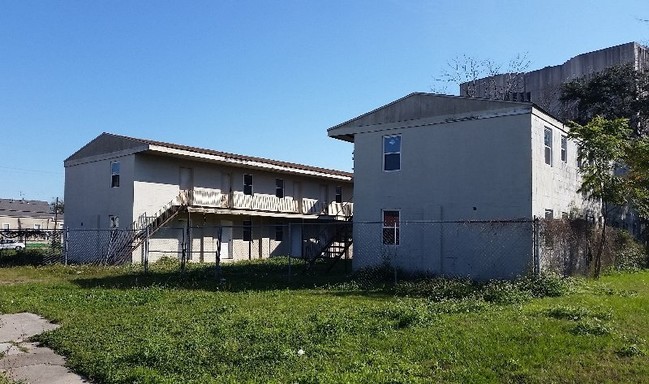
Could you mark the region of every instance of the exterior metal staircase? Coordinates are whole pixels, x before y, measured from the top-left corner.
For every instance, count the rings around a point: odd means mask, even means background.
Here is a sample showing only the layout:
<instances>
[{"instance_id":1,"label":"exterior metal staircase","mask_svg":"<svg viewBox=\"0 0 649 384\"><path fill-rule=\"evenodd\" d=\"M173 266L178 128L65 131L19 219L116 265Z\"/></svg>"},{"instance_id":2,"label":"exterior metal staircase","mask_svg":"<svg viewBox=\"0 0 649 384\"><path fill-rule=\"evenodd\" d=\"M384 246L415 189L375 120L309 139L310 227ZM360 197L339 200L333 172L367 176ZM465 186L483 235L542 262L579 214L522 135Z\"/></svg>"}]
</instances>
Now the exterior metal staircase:
<instances>
[{"instance_id":1,"label":"exterior metal staircase","mask_svg":"<svg viewBox=\"0 0 649 384\"><path fill-rule=\"evenodd\" d=\"M318 260L325 260L332 261L327 270L330 271L333 267L342 257L346 255L353 242L351 216L347 220L337 223L328 224L315 238L311 238L306 241L305 252L306 270L311 269Z\"/></svg>"},{"instance_id":2,"label":"exterior metal staircase","mask_svg":"<svg viewBox=\"0 0 649 384\"><path fill-rule=\"evenodd\" d=\"M132 254L142 243L146 238L151 236L175 217L181 212L185 211L190 202L190 191L182 191L179 195L171 201L163 206L154 216L147 216L145 212L125 230L115 230L111 233L111 237L108 250L104 262L106 264L123 264L132 261Z\"/></svg>"}]
</instances>

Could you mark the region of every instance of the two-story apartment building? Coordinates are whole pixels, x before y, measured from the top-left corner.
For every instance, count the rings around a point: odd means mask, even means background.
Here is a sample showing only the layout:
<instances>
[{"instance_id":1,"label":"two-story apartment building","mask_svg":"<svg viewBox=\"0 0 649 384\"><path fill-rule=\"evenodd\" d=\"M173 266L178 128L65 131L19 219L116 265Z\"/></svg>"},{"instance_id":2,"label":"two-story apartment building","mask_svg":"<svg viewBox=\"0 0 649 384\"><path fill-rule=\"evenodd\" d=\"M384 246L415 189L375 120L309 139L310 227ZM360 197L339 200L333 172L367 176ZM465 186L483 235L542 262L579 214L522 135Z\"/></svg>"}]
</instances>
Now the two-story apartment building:
<instances>
[{"instance_id":1,"label":"two-story apartment building","mask_svg":"<svg viewBox=\"0 0 649 384\"><path fill-rule=\"evenodd\" d=\"M301 256L304 249L302 227L310 223L330 223L349 219L352 214L352 173L273 160L227 153L206 149L103 133L65 160L66 225L72 233L68 253L69 260L88 260L102 258L108 261L141 261L146 243L147 250L156 250L148 257L152 261L164 255L175 256L185 251L189 260L215 261L217 249L221 260L261 258L279 255ZM92 241L82 241L90 232L111 234L98 236Z\"/></svg>"},{"instance_id":2,"label":"two-story apartment building","mask_svg":"<svg viewBox=\"0 0 649 384\"><path fill-rule=\"evenodd\" d=\"M357 196L354 215L354 269L381 264L385 255L399 255L389 262L408 271L486 279L493 278L510 278L524 273L533 267L533 231L516 223L507 228L505 222L530 222L536 217L560 217L587 209L588 205L577 191L580 184L575 143L568 139L566 126L531 103L501 101L422 93L413 93L393 102L329 129L328 136L354 143L354 189ZM500 227L484 230L486 224L461 226L425 224L459 221L476 222L500 221ZM489 261L483 258L487 247L494 248Z\"/></svg>"}]
</instances>

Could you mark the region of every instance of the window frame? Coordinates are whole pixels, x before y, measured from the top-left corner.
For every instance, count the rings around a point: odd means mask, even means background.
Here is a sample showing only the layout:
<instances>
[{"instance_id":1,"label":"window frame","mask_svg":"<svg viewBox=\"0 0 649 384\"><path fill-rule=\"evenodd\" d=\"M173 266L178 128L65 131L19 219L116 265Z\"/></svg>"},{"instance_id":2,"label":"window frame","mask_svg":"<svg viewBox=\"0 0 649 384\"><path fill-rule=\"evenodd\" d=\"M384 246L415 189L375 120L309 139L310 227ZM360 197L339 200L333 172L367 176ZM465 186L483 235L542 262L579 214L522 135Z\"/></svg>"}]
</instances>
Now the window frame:
<instances>
[{"instance_id":1,"label":"window frame","mask_svg":"<svg viewBox=\"0 0 649 384\"><path fill-rule=\"evenodd\" d=\"M121 168L120 161L111 161L110 164L111 179L111 183L110 184L111 188L119 188L120 186L120 174Z\"/></svg>"},{"instance_id":2,"label":"window frame","mask_svg":"<svg viewBox=\"0 0 649 384\"><path fill-rule=\"evenodd\" d=\"M402 134L394 134L392 135L386 135L382 136L382 144L383 164L383 168L382 166L384 172L395 172L401 170L401 165L402 143ZM386 146L387 140L391 138L398 138L398 151L392 151L388 152ZM396 168L386 169L388 162L385 160L390 156L394 156L398 156L398 164Z\"/></svg>"},{"instance_id":3,"label":"window frame","mask_svg":"<svg viewBox=\"0 0 649 384\"><path fill-rule=\"evenodd\" d=\"M253 196L254 194L253 182L254 182L252 174L244 174L243 177L243 193L244 195ZM247 182L247 178L249 178L250 182L248 184Z\"/></svg>"},{"instance_id":4,"label":"window frame","mask_svg":"<svg viewBox=\"0 0 649 384\"><path fill-rule=\"evenodd\" d=\"M382 209L382 241L383 245L394 246L400 246L400 210L394 209ZM396 213L396 221L393 222L394 225L390 225L386 219L386 213L392 214ZM392 233L391 237L386 236L387 231L391 231Z\"/></svg>"},{"instance_id":5,"label":"window frame","mask_svg":"<svg viewBox=\"0 0 649 384\"><path fill-rule=\"evenodd\" d=\"M275 196L278 198L284 198L285 196L285 183L283 179L277 178L276 179L276 187Z\"/></svg>"},{"instance_id":6,"label":"window frame","mask_svg":"<svg viewBox=\"0 0 649 384\"><path fill-rule=\"evenodd\" d=\"M561 160L562 162L567 163L568 149L568 139L567 135L561 135Z\"/></svg>"},{"instance_id":7,"label":"window frame","mask_svg":"<svg viewBox=\"0 0 649 384\"><path fill-rule=\"evenodd\" d=\"M343 201L342 196L342 186L336 186L335 189L335 202L339 204L342 204Z\"/></svg>"},{"instance_id":8,"label":"window frame","mask_svg":"<svg viewBox=\"0 0 649 384\"><path fill-rule=\"evenodd\" d=\"M543 138L544 146L544 160L547 165L553 166L553 132L552 128L548 127L544 127L544 134ZM549 140L547 139L549 135Z\"/></svg>"}]
</instances>

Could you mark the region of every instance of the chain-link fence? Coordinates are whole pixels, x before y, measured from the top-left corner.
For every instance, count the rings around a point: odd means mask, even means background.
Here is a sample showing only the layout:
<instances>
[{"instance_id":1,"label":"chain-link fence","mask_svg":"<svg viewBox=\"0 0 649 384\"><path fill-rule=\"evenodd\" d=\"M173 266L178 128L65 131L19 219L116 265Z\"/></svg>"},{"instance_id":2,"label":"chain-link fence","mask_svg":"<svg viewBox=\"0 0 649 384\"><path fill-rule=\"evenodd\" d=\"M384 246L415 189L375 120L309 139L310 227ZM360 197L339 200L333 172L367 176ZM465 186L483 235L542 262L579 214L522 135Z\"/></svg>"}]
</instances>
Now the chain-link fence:
<instances>
[{"instance_id":1,"label":"chain-link fence","mask_svg":"<svg viewBox=\"0 0 649 384\"><path fill-rule=\"evenodd\" d=\"M402 270L407 273L464 277L478 279L511 278L537 269L537 254L534 246L535 236L535 220L485 221L419 221L397 222L354 222L354 269L384 265Z\"/></svg>"},{"instance_id":2,"label":"chain-link fence","mask_svg":"<svg viewBox=\"0 0 649 384\"><path fill-rule=\"evenodd\" d=\"M24 229L17 229L13 230L5 229L0 232L0 266L27 265L39 265L64 262L64 232L60 230Z\"/></svg>"},{"instance_id":3,"label":"chain-link fence","mask_svg":"<svg viewBox=\"0 0 649 384\"><path fill-rule=\"evenodd\" d=\"M242 225L166 226L152 233L122 229L67 229L63 231L3 231L1 239L24 242L27 250L17 252L12 249L0 250L0 265L60 263L76 263L110 265L131 263L145 265L164 259L180 260L182 267L187 263L217 264L288 256L289 268L309 270L316 263L327 264L327 270L341 260L352 261L353 270L384 266L407 273L465 277L481 280L511 278L524 274L551 271L565 275L590 274L592 261L600 239L597 224L581 220L513 220L487 221L468 220L462 221L348 222L301 222L255 225L246 220ZM636 264L646 255L619 231L611 230L604 244L602 267Z\"/></svg>"}]
</instances>

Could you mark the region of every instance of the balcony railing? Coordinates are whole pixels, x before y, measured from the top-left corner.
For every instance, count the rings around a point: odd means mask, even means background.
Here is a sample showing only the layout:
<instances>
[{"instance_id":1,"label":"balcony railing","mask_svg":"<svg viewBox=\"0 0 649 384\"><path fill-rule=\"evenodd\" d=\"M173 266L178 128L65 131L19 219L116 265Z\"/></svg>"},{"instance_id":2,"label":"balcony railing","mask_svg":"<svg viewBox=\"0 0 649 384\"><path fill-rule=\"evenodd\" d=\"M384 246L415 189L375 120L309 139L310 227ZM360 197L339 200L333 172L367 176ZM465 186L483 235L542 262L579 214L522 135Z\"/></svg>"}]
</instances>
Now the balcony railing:
<instances>
[{"instance_id":1,"label":"balcony railing","mask_svg":"<svg viewBox=\"0 0 649 384\"><path fill-rule=\"evenodd\" d=\"M353 203L328 203L320 200L304 198L300 199L284 198L279 198L275 196L258 194L254 195L246 195L240 192L222 193L218 191L200 190L192 190L183 192L176 201L190 206L212 208L237 209L256 211L313 215L322 215L350 217L353 213Z\"/></svg>"}]
</instances>

